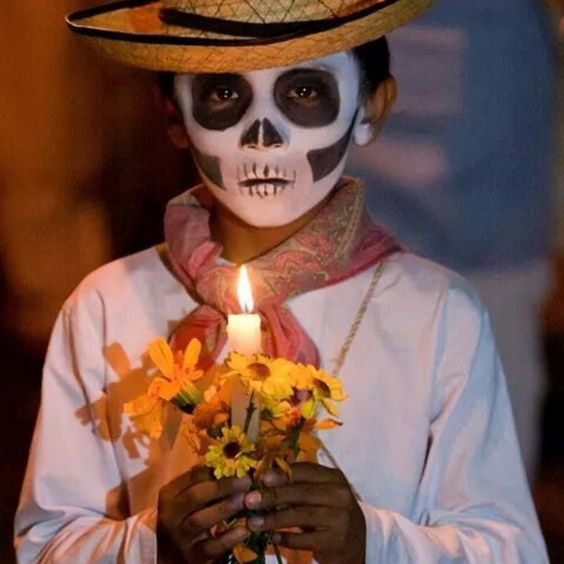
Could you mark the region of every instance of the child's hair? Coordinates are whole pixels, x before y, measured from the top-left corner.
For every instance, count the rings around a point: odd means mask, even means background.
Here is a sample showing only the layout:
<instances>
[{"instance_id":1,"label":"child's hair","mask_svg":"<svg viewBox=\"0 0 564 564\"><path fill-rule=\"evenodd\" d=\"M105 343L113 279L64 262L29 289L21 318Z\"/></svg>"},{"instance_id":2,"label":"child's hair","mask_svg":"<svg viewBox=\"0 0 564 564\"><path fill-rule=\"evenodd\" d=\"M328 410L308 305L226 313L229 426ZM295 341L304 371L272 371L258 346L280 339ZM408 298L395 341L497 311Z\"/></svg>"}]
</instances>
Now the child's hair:
<instances>
[{"instance_id":1,"label":"child's hair","mask_svg":"<svg viewBox=\"0 0 564 564\"><path fill-rule=\"evenodd\" d=\"M388 43L386 37L382 37L372 41L361 45L352 49L353 55L356 59L359 65L361 72L361 94L366 95L376 90L379 84L390 76L390 52ZM157 75L158 84L163 94L167 97L174 97L174 72L159 72Z\"/></svg>"},{"instance_id":2,"label":"child's hair","mask_svg":"<svg viewBox=\"0 0 564 564\"><path fill-rule=\"evenodd\" d=\"M375 91L379 84L391 76L391 61L389 45L385 36L359 46L351 50L359 65L361 73L361 95L367 95Z\"/></svg>"}]
</instances>

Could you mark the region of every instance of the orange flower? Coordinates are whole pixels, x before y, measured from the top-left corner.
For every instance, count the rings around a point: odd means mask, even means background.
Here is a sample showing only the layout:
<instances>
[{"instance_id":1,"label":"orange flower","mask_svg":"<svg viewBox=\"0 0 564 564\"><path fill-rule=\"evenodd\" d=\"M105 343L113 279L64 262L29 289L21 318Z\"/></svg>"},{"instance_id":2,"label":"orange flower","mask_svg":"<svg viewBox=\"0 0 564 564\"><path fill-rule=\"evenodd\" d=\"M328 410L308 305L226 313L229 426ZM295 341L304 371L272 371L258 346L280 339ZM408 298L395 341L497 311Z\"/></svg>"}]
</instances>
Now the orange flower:
<instances>
[{"instance_id":1,"label":"orange flower","mask_svg":"<svg viewBox=\"0 0 564 564\"><path fill-rule=\"evenodd\" d=\"M258 559L258 554L252 550L241 543L234 547L232 553L235 558L239 564L245 564L251 562L253 562Z\"/></svg>"},{"instance_id":2,"label":"orange flower","mask_svg":"<svg viewBox=\"0 0 564 564\"><path fill-rule=\"evenodd\" d=\"M196 369L201 349L201 343L196 339L192 339L183 353L177 350L176 358L169 344L162 338L158 338L149 345L148 350L149 357L157 368L161 376L155 378L151 384L158 396L167 401L175 400L182 407L199 404L203 399L203 393L192 383L202 378L204 371Z\"/></svg>"},{"instance_id":3,"label":"orange flower","mask_svg":"<svg viewBox=\"0 0 564 564\"><path fill-rule=\"evenodd\" d=\"M203 372L196 369L201 347L200 341L193 339L188 345L183 353L178 351L176 358L170 346L162 337L152 342L148 348L148 355L160 373L152 380L146 393L129 402L124 405L124 412L134 420L139 430L157 440L161 435L163 430L164 404L172 400L182 408L194 406L203 400L203 393L192 383L203 377Z\"/></svg>"},{"instance_id":4,"label":"orange flower","mask_svg":"<svg viewBox=\"0 0 564 564\"><path fill-rule=\"evenodd\" d=\"M228 421L230 414L230 406L225 402L216 394L211 397L209 401L198 404L193 413L193 422L196 427L203 430L209 430L220 426Z\"/></svg>"}]
</instances>

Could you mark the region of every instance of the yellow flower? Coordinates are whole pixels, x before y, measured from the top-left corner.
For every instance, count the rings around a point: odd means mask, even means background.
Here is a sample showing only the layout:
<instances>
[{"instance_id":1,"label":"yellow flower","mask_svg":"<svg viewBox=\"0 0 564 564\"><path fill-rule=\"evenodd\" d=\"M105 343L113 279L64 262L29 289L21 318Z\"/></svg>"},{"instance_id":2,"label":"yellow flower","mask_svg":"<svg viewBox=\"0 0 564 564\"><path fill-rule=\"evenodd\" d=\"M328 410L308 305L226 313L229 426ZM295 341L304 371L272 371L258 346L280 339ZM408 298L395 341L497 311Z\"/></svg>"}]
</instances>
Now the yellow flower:
<instances>
[{"instance_id":1,"label":"yellow flower","mask_svg":"<svg viewBox=\"0 0 564 564\"><path fill-rule=\"evenodd\" d=\"M288 414L292 407L289 401L285 400L281 401L276 400L266 397L260 397L260 406L261 412L266 411L275 419L283 417Z\"/></svg>"},{"instance_id":2,"label":"yellow flower","mask_svg":"<svg viewBox=\"0 0 564 564\"><path fill-rule=\"evenodd\" d=\"M248 473L249 469L256 467L256 462L250 455L254 452L255 448L238 425L230 428L226 427L222 428L222 437L215 442L217 443L210 447L204 458L205 465L214 469L214 474L217 479L236 476L243 479Z\"/></svg>"},{"instance_id":3,"label":"yellow flower","mask_svg":"<svg viewBox=\"0 0 564 564\"><path fill-rule=\"evenodd\" d=\"M181 408L195 405L203 401L203 393L192 383L203 377L203 371L196 368L201 350L201 343L196 339L192 339L182 354L179 350L175 356L169 344L162 338L158 338L149 345L148 350L149 357L157 368L161 376L155 378L151 384L148 395L157 395L164 400L169 401L174 400Z\"/></svg>"},{"instance_id":4,"label":"yellow flower","mask_svg":"<svg viewBox=\"0 0 564 564\"><path fill-rule=\"evenodd\" d=\"M289 378L289 373L292 367L292 363L282 358L272 359L268 356L259 354L249 358L243 355L236 353L231 353L225 362L232 372L239 375L244 386L252 393L256 393L259 397L272 402L282 401L290 397L293 392L291 382Z\"/></svg>"},{"instance_id":5,"label":"yellow flower","mask_svg":"<svg viewBox=\"0 0 564 564\"><path fill-rule=\"evenodd\" d=\"M317 405L321 403L328 412L333 416L338 416L338 411L335 402L341 402L348 398L344 393L341 381L337 378L332 376L324 370L315 368L313 365L296 365L291 375L295 386L298 391L295 396L299 397L300 393L304 399L301 404L301 413L304 418L310 419L314 416ZM309 398L304 398L304 393L310 392Z\"/></svg>"}]
</instances>

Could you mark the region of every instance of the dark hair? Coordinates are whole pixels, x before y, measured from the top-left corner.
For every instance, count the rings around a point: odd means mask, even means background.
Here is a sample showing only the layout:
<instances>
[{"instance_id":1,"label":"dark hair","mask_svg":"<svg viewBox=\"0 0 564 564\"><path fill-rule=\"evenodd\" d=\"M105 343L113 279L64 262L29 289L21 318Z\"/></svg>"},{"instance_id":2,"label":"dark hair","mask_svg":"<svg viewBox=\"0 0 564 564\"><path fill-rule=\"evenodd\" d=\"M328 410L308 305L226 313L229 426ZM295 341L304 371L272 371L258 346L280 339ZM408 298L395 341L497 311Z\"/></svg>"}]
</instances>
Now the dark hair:
<instances>
[{"instance_id":1,"label":"dark hair","mask_svg":"<svg viewBox=\"0 0 564 564\"><path fill-rule=\"evenodd\" d=\"M352 52L359 65L361 73L361 94L365 95L376 90L379 84L390 76L390 52L388 43L386 37L382 37L354 48ZM158 85L165 96L170 97L174 97L174 73L170 72L158 72L157 77Z\"/></svg>"},{"instance_id":2,"label":"dark hair","mask_svg":"<svg viewBox=\"0 0 564 564\"><path fill-rule=\"evenodd\" d=\"M379 84L391 76L391 60L388 42L385 36L361 45L351 50L359 65L361 74L361 94L365 95L375 91Z\"/></svg>"},{"instance_id":3,"label":"dark hair","mask_svg":"<svg viewBox=\"0 0 564 564\"><path fill-rule=\"evenodd\" d=\"M166 98L174 98L174 81L175 73L168 71L161 71L157 73L157 82L158 86L162 93Z\"/></svg>"}]
</instances>

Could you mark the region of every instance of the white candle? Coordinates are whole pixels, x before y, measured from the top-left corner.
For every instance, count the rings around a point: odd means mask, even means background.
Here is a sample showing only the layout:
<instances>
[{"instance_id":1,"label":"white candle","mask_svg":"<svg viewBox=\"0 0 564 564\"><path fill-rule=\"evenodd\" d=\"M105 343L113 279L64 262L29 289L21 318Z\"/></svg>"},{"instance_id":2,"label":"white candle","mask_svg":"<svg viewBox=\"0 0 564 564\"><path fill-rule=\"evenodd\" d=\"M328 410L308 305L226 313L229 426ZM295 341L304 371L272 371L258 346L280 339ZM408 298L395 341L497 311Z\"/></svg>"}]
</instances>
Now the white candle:
<instances>
[{"instance_id":1,"label":"white candle","mask_svg":"<svg viewBox=\"0 0 564 564\"><path fill-rule=\"evenodd\" d=\"M261 352L261 324L260 315L252 313L254 309L254 302L249 278L246 267L243 265L240 270L237 288L237 293L240 306L243 313L239 314L232 314L228 315L228 323L227 327L228 339L228 345L230 350L248 356Z\"/></svg>"},{"instance_id":2,"label":"white candle","mask_svg":"<svg viewBox=\"0 0 564 564\"><path fill-rule=\"evenodd\" d=\"M254 305L250 282L246 267L242 265L239 275L237 289L239 303L243 314L229 314L227 329L229 350L248 356L261 353L261 320L259 315L253 313ZM250 397L246 392L242 384L237 382L233 392L231 410L231 425L238 425L243 429L250 401ZM256 441L258 434L258 414L256 410L248 430L248 435L251 441Z\"/></svg>"},{"instance_id":3,"label":"white candle","mask_svg":"<svg viewBox=\"0 0 564 564\"><path fill-rule=\"evenodd\" d=\"M250 356L261 352L260 346L261 340L260 324L261 324L260 316L256 314L229 314L227 329L229 350L246 356Z\"/></svg>"}]
</instances>

